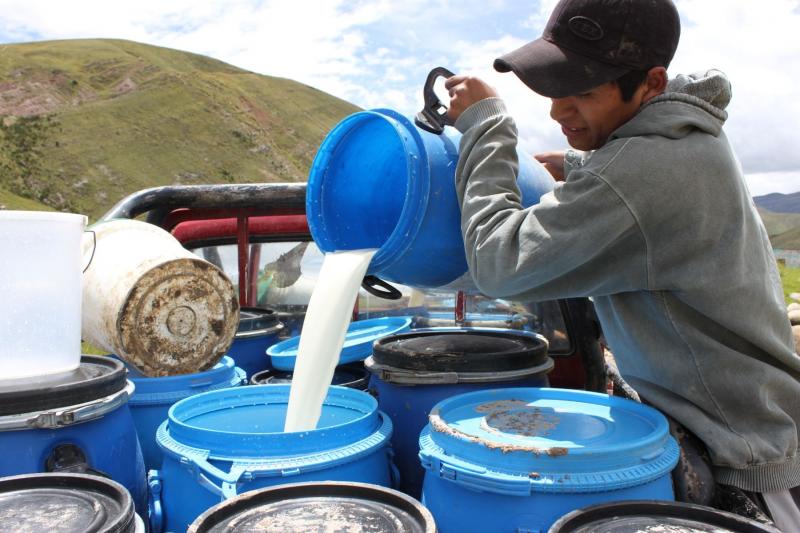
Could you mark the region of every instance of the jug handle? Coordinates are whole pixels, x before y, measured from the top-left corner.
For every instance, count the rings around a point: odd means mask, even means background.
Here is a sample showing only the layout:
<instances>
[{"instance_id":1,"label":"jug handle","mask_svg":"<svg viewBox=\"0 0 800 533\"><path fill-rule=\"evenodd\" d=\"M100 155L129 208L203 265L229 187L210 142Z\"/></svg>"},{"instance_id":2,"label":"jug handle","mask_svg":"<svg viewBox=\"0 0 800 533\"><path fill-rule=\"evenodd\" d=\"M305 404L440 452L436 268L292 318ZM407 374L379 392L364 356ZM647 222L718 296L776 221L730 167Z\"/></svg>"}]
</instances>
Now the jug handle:
<instances>
[{"instance_id":1,"label":"jug handle","mask_svg":"<svg viewBox=\"0 0 800 533\"><path fill-rule=\"evenodd\" d=\"M424 130L438 135L442 133L445 125L452 125L452 121L447 117L447 112L448 108L443 104L433 90L435 81L440 77L451 77L455 74L444 67L434 67L427 76L423 90L424 102L424 107L415 117L415 124L419 127Z\"/></svg>"},{"instance_id":2,"label":"jug handle","mask_svg":"<svg viewBox=\"0 0 800 533\"><path fill-rule=\"evenodd\" d=\"M87 264L83 270L82 269L82 274L86 272L91 264L93 260L96 251L97 241L96 234L94 230L84 230L84 233L91 233L93 238L93 246L91 255Z\"/></svg>"},{"instance_id":3,"label":"jug handle","mask_svg":"<svg viewBox=\"0 0 800 533\"><path fill-rule=\"evenodd\" d=\"M362 282L362 286L366 291L375 296L380 298L392 300L398 300L402 297L402 293L397 288L373 275L369 275L364 277Z\"/></svg>"}]
</instances>

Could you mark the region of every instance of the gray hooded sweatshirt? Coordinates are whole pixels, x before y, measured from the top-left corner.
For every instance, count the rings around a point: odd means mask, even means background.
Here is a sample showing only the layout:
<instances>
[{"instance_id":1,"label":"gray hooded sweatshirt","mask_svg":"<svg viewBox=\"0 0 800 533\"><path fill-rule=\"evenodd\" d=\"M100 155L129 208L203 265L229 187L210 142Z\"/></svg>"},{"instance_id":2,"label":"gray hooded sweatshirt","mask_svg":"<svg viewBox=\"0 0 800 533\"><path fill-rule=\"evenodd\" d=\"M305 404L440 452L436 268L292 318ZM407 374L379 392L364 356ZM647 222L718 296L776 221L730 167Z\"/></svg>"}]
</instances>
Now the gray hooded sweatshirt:
<instances>
[{"instance_id":1,"label":"gray hooded sweatshirt","mask_svg":"<svg viewBox=\"0 0 800 533\"><path fill-rule=\"evenodd\" d=\"M757 492L779 491L800 485L798 434L800 423L800 357L795 353L775 260L767 235L743 179L741 169L722 130L731 93L729 81L717 71L671 80L665 93L647 102L632 119L618 128L602 148L578 158L573 151L567 158L566 179L531 208L522 208L517 185L516 126L499 98L478 101L460 116L455 126L463 133L455 182L462 207L462 228L469 268L478 288L487 295L524 300L544 300L591 295L605 335L623 376L651 403L689 428L708 445L718 482Z\"/></svg>"}]
</instances>

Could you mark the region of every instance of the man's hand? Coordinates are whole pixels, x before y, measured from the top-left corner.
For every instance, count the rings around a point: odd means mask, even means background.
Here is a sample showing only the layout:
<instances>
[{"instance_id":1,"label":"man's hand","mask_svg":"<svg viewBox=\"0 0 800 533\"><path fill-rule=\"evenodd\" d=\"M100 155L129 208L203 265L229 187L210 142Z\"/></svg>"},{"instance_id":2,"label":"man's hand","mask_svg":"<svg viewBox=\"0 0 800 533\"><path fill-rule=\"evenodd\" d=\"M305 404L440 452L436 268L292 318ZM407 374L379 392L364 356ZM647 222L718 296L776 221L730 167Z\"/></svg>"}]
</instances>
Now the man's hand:
<instances>
[{"instance_id":1,"label":"man's hand","mask_svg":"<svg viewBox=\"0 0 800 533\"><path fill-rule=\"evenodd\" d=\"M498 96L497 92L489 85L478 78L460 75L456 75L449 78L445 81L445 87L448 91L450 96L450 103L447 114L449 119L455 122L458 118L468 107L477 102L484 99Z\"/></svg>"},{"instance_id":2,"label":"man's hand","mask_svg":"<svg viewBox=\"0 0 800 533\"><path fill-rule=\"evenodd\" d=\"M564 165L565 151L552 151L534 155L534 158L542 164L545 168L553 177L557 181L564 181L565 178L564 173Z\"/></svg>"}]
</instances>

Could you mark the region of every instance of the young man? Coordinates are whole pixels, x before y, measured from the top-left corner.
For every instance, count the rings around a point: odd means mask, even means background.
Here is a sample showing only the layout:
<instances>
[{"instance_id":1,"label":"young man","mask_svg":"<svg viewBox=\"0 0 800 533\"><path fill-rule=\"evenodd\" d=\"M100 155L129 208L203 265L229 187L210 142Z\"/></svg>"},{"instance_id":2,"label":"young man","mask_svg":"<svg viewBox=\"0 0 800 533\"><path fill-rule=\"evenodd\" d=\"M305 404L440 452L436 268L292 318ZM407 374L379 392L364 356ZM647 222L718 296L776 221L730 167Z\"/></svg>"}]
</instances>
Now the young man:
<instances>
[{"instance_id":1,"label":"young man","mask_svg":"<svg viewBox=\"0 0 800 533\"><path fill-rule=\"evenodd\" d=\"M469 266L478 287L490 296L530 300L591 296L621 373L643 398L691 430L708 446L716 482L756 494L756 500L784 531L800 531L800 458L797 451L800 420L800 357L795 354L775 262L769 242L722 127L731 93L729 82L719 71L667 80L666 70L678 44L680 29L678 13L670 0L562 0L556 7L541 38L494 61L497 71L512 71L532 90L552 99L551 114L575 151L538 157L561 182L534 207L522 209L517 185L516 127L494 90L479 79L456 75L446 82L451 96L449 115L463 134L455 182L462 206L462 227Z\"/></svg>"}]
</instances>

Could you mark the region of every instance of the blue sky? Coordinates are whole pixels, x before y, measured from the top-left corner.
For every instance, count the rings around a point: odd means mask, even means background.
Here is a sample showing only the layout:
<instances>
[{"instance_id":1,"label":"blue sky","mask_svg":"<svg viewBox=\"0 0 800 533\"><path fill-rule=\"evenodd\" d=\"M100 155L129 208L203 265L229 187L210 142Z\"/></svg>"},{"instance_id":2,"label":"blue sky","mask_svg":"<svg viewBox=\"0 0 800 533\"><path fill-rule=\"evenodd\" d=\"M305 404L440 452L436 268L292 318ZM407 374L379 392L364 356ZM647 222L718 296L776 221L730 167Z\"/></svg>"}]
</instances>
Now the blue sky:
<instances>
[{"instance_id":1,"label":"blue sky","mask_svg":"<svg viewBox=\"0 0 800 533\"><path fill-rule=\"evenodd\" d=\"M507 102L520 127L522 146L532 153L567 147L558 127L548 117L549 101L530 92L512 75L500 75L491 70L493 58L538 37L556 0L522 1L486 0L326 0L138 0L134 3L111 0L0 0L0 43L72 38L122 38L204 54L256 72L293 79L313 86L366 108L389 107L411 115L422 105L420 87L429 69L438 65L483 77L497 88ZM800 36L800 0L676 0L683 26L681 44L670 69L671 74L716 68L728 73L735 90L726 131L741 161L753 194L800 191L800 143L797 132L800 127Z\"/></svg>"}]
</instances>

